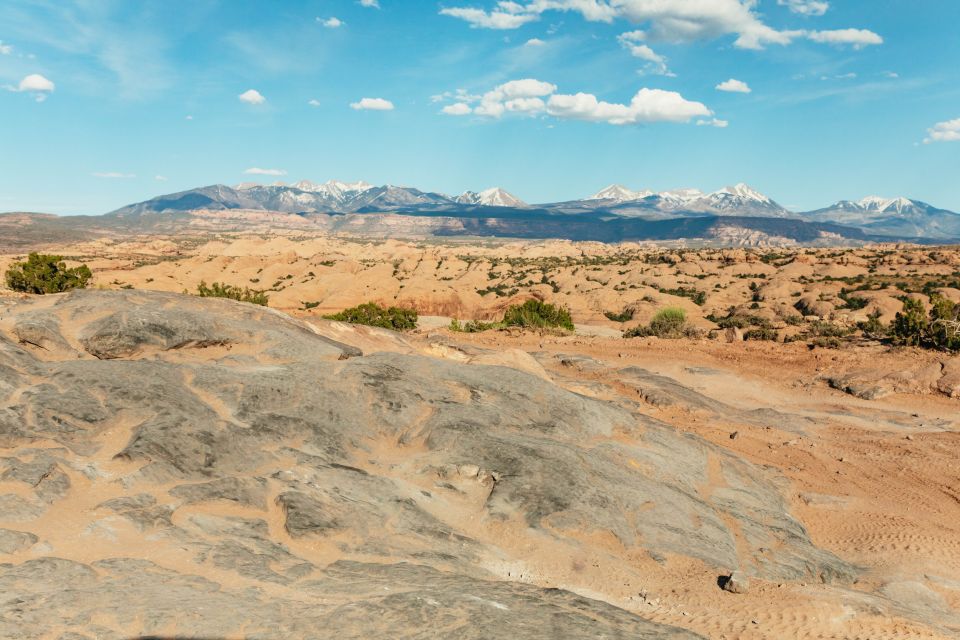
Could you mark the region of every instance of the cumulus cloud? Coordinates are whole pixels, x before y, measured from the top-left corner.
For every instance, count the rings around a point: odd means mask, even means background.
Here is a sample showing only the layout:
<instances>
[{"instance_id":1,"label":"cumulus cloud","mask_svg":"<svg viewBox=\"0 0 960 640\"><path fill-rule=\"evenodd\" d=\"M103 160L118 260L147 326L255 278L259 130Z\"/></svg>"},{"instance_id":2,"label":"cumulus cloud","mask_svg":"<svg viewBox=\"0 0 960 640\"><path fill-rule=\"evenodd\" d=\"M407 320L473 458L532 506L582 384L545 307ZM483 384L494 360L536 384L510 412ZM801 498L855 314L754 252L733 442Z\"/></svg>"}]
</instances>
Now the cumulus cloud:
<instances>
[{"instance_id":1,"label":"cumulus cloud","mask_svg":"<svg viewBox=\"0 0 960 640\"><path fill-rule=\"evenodd\" d=\"M137 178L135 174L124 173L120 172L93 172L91 175L95 177L109 179L130 179Z\"/></svg>"},{"instance_id":2,"label":"cumulus cloud","mask_svg":"<svg viewBox=\"0 0 960 640\"><path fill-rule=\"evenodd\" d=\"M37 102L43 102L55 89L54 83L45 77L39 74L32 74L24 77L16 86L7 85L3 87L5 90L13 92L22 92L31 94Z\"/></svg>"},{"instance_id":3,"label":"cumulus cloud","mask_svg":"<svg viewBox=\"0 0 960 640\"><path fill-rule=\"evenodd\" d=\"M543 46L547 43L543 40L538 38L531 38L525 42L525 46L532 47L536 47Z\"/></svg>"},{"instance_id":4,"label":"cumulus cloud","mask_svg":"<svg viewBox=\"0 0 960 640\"><path fill-rule=\"evenodd\" d=\"M882 37L871 31L864 29L840 29L838 30L816 31L804 32L805 37L812 41L820 43L839 45L851 45L857 49L872 45L879 45L883 43Z\"/></svg>"},{"instance_id":5,"label":"cumulus cloud","mask_svg":"<svg viewBox=\"0 0 960 640\"><path fill-rule=\"evenodd\" d=\"M653 42L684 43L734 35L736 48L760 49L768 45L786 45L798 38L806 37L816 42L862 46L882 43L878 35L863 29L846 29L831 31L778 30L765 23L755 11L757 0L528 0L524 2L501 0L490 10L464 7L442 8L440 14L462 19L475 28L514 29L540 18L546 11L566 11L580 13L586 20L608 22L620 19L644 26L643 39ZM810 16L819 15L828 8L828 3L818 0L779 0L793 11Z\"/></svg>"},{"instance_id":6,"label":"cumulus cloud","mask_svg":"<svg viewBox=\"0 0 960 640\"><path fill-rule=\"evenodd\" d=\"M472 113L472 107L465 103L459 102L461 103L456 103L443 107L441 111L443 114L455 116L464 116Z\"/></svg>"},{"instance_id":7,"label":"cumulus cloud","mask_svg":"<svg viewBox=\"0 0 960 640\"><path fill-rule=\"evenodd\" d=\"M0 41L0 55L8 55L12 54L13 50L13 46L5 44L1 39Z\"/></svg>"},{"instance_id":8,"label":"cumulus cloud","mask_svg":"<svg viewBox=\"0 0 960 640\"><path fill-rule=\"evenodd\" d=\"M166 181L169 179L165 176L161 175L157 175L153 178L157 181Z\"/></svg>"},{"instance_id":9,"label":"cumulus cloud","mask_svg":"<svg viewBox=\"0 0 960 640\"><path fill-rule=\"evenodd\" d=\"M928 137L923 140L926 145L935 142L953 142L960 141L960 118L942 122L936 124L928 130Z\"/></svg>"},{"instance_id":10,"label":"cumulus cloud","mask_svg":"<svg viewBox=\"0 0 960 640\"><path fill-rule=\"evenodd\" d=\"M321 104L319 100L315 99L312 99L308 101L308 105L312 107L317 107L321 106Z\"/></svg>"},{"instance_id":11,"label":"cumulus cloud","mask_svg":"<svg viewBox=\"0 0 960 640\"><path fill-rule=\"evenodd\" d=\"M503 29L515 29L529 22L537 20L538 16L532 13L518 13L500 10L495 10L488 12L480 9L470 8L445 8L440 11L440 15L445 15L461 19L467 22L474 28Z\"/></svg>"},{"instance_id":12,"label":"cumulus cloud","mask_svg":"<svg viewBox=\"0 0 960 640\"><path fill-rule=\"evenodd\" d=\"M710 119L701 119L696 122L697 126L710 126L718 128L725 128L729 125L728 121L715 118Z\"/></svg>"},{"instance_id":13,"label":"cumulus cloud","mask_svg":"<svg viewBox=\"0 0 960 640\"><path fill-rule=\"evenodd\" d=\"M370 8L374 8L379 9L380 7L378 0L359 0L359 4L364 7Z\"/></svg>"},{"instance_id":14,"label":"cumulus cloud","mask_svg":"<svg viewBox=\"0 0 960 640\"><path fill-rule=\"evenodd\" d=\"M579 93L572 95L554 94L547 103L547 112L554 117L602 122L617 125L663 122L688 122L693 118L699 116L712 116L712 112L702 103L687 100L676 92L644 88L639 90L628 105L600 101L593 94Z\"/></svg>"},{"instance_id":15,"label":"cumulus cloud","mask_svg":"<svg viewBox=\"0 0 960 640\"><path fill-rule=\"evenodd\" d=\"M787 6L790 11L794 13L806 16L822 16L829 10L829 3L822 0L777 0L778 4L782 6Z\"/></svg>"},{"instance_id":16,"label":"cumulus cloud","mask_svg":"<svg viewBox=\"0 0 960 640\"><path fill-rule=\"evenodd\" d=\"M257 105L265 103L266 99L260 92L254 89L249 89L238 96L238 99L243 102L248 104Z\"/></svg>"},{"instance_id":17,"label":"cumulus cloud","mask_svg":"<svg viewBox=\"0 0 960 640\"><path fill-rule=\"evenodd\" d=\"M498 118L508 110L513 111L532 112L531 103L523 102L524 99L539 98L550 95L557 90L557 86L550 83L529 79L514 80L500 85L482 95L479 105L474 109L474 114Z\"/></svg>"},{"instance_id":18,"label":"cumulus cloud","mask_svg":"<svg viewBox=\"0 0 960 640\"><path fill-rule=\"evenodd\" d=\"M257 167L252 167L245 170L244 174L252 175L275 176L281 176L286 175L286 171L278 169L265 169Z\"/></svg>"},{"instance_id":19,"label":"cumulus cloud","mask_svg":"<svg viewBox=\"0 0 960 640\"><path fill-rule=\"evenodd\" d=\"M388 111L394 109L394 104L388 100L380 98L365 98L350 104L350 107L355 110L365 110Z\"/></svg>"},{"instance_id":20,"label":"cumulus cloud","mask_svg":"<svg viewBox=\"0 0 960 640\"><path fill-rule=\"evenodd\" d=\"M442 109L442 113L456 116L475 115L498 119L509 113L532 115L546 115L558 118L602 122L618 125L663 122L688 122L697 117L712 118L713 112L701 103L687 100L677 92L645 88L639 90L629 104L611 103L599 100L595 95L583 92L571 95L557 93L558 87L551 83L529 78L506 82L479 96L472 96L461 90L458 94L460 99Z\"/></svg>"},{"instance_id":21,"label":"cumulus cloud","mask_svg":"<svg viewBox=\"0 0 960 640\"><path fill-rule=\"evenodd\" d=\"M726 92L749 93L752 91L748 84L742 81L732 78L717 85L716 84L715 90Z\"/></svg>"},{"instance_id":22,"label":"cumulus cloud","mask_svg":"<svg viewBox=\"0 0 960 640\"><path fill-rule=\"evenodd\" d=\"M341 20L336 17L331 17L324 19L319 17L315 19L325 27L328 28L338 28L346 24Z\"/></svg>"},{"instance_id":23,"label":"cumulus cloud","mask_svg":"<svg viewBox=\"0 0 960 640\"><path fill-rule=\"evenodd\" d=\"M639 58L648 62L643 71L647 73L651 73L661 75L672 75L667 68L666 58L658 54L651 48L642 42L647 38L645 32L641 31L631 31L619 35L618 40L624 48L630 52L632 56Z\"/></svg>"}]
</instances>

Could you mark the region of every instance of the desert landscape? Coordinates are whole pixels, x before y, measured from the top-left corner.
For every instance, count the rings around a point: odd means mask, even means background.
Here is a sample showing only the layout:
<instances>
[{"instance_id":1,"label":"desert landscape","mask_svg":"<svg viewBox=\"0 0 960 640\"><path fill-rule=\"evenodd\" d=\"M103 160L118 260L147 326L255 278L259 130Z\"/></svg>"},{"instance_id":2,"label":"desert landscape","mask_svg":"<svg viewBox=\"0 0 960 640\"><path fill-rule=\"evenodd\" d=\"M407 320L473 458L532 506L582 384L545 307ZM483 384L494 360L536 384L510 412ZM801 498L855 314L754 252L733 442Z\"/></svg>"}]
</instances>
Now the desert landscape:
<instances>
[{"instance_id":1,"label":"desert landscape","mask_svg":"<svg viewBox=\"0 0 960 640\"><path fill-rule=\"evenodd\" d=\"M898 245L835 249L679 249L652 245L502 241L442 242L229 234L219 236L106 239L41 247L93 270L87 289L41 297L4 292L0 314L4 406L0 488L4 592L2 636L52 638L425 636L802 638L951 638L960 634L960 466L956 465L960 357L941 351L888 344L861 328L872 317L891 324L906 298L960 297L960 249ZM575 331L511 328L452 332L450 322L495 321L509 305L535 298L570 309ZM403 333L323 319L324 315L367 301L417 310L418 328ZM666 307L685 309L692 332L680 338L622 337ZM269 295L269 307L193 296L201 282L255 287ZM25 258L7 253L0 269ZM428 618L443 630L418 628Z\"/></svg>"},{"instance_id":2,"label":"desert landscape","mask_svg":"<svg viewBox=\"0 0 960 640\"><path fill-rule=\"evenodd\" d=\"M958 0L199 0L1 0L0 10L0 640L960 640L960 61Z\"/></svg>"}]
</instances>

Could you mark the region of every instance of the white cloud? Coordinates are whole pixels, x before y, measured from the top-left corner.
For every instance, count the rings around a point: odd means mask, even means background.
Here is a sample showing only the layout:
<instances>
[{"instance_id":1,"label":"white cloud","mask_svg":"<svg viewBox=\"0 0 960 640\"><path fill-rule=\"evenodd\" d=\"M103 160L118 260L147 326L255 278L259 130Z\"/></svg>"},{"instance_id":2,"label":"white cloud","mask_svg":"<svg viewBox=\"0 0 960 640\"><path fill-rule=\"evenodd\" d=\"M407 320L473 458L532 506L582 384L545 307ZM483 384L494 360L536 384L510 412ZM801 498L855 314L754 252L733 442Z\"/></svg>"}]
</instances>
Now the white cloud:
<instances>
[{"instance_id":1,"label":"white cloud","mask_svg":"<svg viewBox=\"0 0 960 640\"><path fill-rule=\"evenodd\" d=\"M308 105L313 107L317 107L321 106L321 102L316 99L312 99L308 101Z\"/></svg>"},{"instance_id":2,"label":"white cloud","mask_svg":"<svg viewBox=\"0 0 960 640\"><path fill-rule=\"evenodd\" d=\"M42 102L47 98L49 94L55 91L55 87L54 83L42 75L36 74L31 74L23 78L16 87L8 85L2 88L14 92L23 92L31 94L37 102Z\"/></svg>"},{"instance_id":3,"label":"white cloud","mask_svg":"<svg viewBox=\"0 0 960 640\"><path fill-rule=\"evenodd\" d=\"M131 179L136 178L136 174L131 174L119 172L95 172L90 175L95 177L109 179Z\"/></svg>"},{"instance_id":4,"label":"white cloud","mask_svg":"<svg viewBox=\"0 0 960 640\"><path fill-rule=\"evenodd\" d=\"M8 55L12 54L13 46L4 44L3 41L0 41L0 55Z\"/></svg>"},{"instance_id":5,"label":"white cloud","mask_svg":"<svg viewBox=\"0 0 960 640\"><path fill-rule=\"evenodd\" d=\"M441 109L444 114L462 116L473 114L497 119L508 113L519 113L531 115L544 114L558 118L594 121L620 125L660 122L688 122L696 117L710 117L714 114L703 104L687 100L676 92L644 88L638 91L628 105L600 101L590 93L579 93L572 95L558 94L556 85L530 78L506 82L479 96L471 96L461 89L458 93L458 101ZM449 99L450 93L436 96L440 100Z\"/></svg>"},{"instance_id":6,"label":"white cloud","mask_svg":"<svg viewBox=\"0 0 960 640\"><path fill-rule=\"evenodd\" d=\"M286 175L287 171L276 169L266 169L255 167L246 169L243 173L245 174L252 175L275 176L281 176Z\"/></svg>"},{"instance_id":7,"label":"white cloud","mask_svg":"<svg viewBox=\"0 0 960 640\"><path fill-rule=\"evenodd\" d=\"M659 75L672 75L667 68L666 58L658 54L647 45L642 42L646 39L646 33L638 30L619 34L618 40L633 56L639 58L648 62L643 71L647 73L651 73Z\"/></svg>"},{"instance_id":8,"label":"white cloud","mask_svg":"<svg viewBox=\"0 0 960 640\"><path fill-rule=\"evenodd\" d=\"M806 16L822 16L828 11L830 4L823 0L777 0L778 5L787 6L791 12Z\"/></svg>"},{"instance_id":9,"label":"white cloud","mask_svg":"<svg viewBox=\"0 0 960 640\"><path fill-rule=\"evenodd\" d=\"M165 176L161 175L156 175L154 179L157 181L166 181L169 179Z\"/></svg>"},{"instance_id":10,"label":"white cloud","mask_svg":"<svg viewBox=\"0 0 960 640\"><path fill-rule=\"evenodd\" d=\"M320 23L327 28L338 28L346 24L341 20L336 17L331 17L324 19L317 16L316 21Z\"/></svg>"},{"instance_id":11,"label":"white cloud","mask_svg":"<svg viewBox=\"0 0 960 640\"><path fill-rule=\"evenodd\" d=\"M751 93L751 89L745 82L732 78L717 85L716 85L715 89L719 91L728 92Z\"/></svg>"},{"instance_id":12,"label":"white cloud","mask_svg":"<svg viewBox=\"0 0 960 640\"><path fill-rule=\"evenodd\" d=\"M469 115L472 111L471 106L465 103L459 102L443 107L441 111L443 114L455 116L460 116Z\"/></svg>"},{"instance_id":13,"label":"white cloud","mask_svg":"<svg viewBox=\"0 0 960 640\"><path fill-rule=\"evenodd\" d=\"M350 104L350 107L355 110L369 110L388 111L394 109L394 105L391 101L380 98L362 98L360 101Z\"/></svg>"},{"instance_id":14,"label":"white cloud","mask_svg":"<svg viewBox=\"0 0 960 640\"><path fill-rule=\"evenodd\" d=\"M693 118L699 116L713 116L712 112L702 103L687 100L678 93L664 90L643 88L636 94L628 105L599 101L593 94L581 93L570 95L554 94L547 103L547 113L560 118L604 122L615 125L638 124L660 122L688 122Z\"/></svg>"},{"instance_id":15,"label":"white cloud","mask_svg":"<svg viewBox=\"0 0 960 640\"><path fill-rule=\"evenodd\" d=\"M359 0L359 4L364 7L380 9L380 6L378 0Z\"/></svg>"},{"instance_id":16,"label":"white cloud","mask_svg":"<svg viewBox=\"0 0 960 640\"><path fill-rule=\"evenodd\" d=\"M935 142L945 142L960 141L960 118L942 122L936 124L928 130L928 137L923 140L926 145Z\"/></svg>"},{"instance_id":17,"label":"white cloud","mask_svg":"<svg viewBox=\"0 0 960 640\"><path fill-rule=\"evenodd\" d=\"M710 126L718 128L726 128L729 124L729 122L721 119L714 118L707 120L699 120L696 122L697 126Z\"/></svg>"},{"instance_id":18,"label":"white cloud","mask_svg":"<svg viewBox=\"0 0 960 640\"><path fill-rule=\"evenodd\" d=\"M507 11L497 10L489 12L480 9L468 8L445 8L440 10L440 14L458 18L467 21L473 28L504 29L514 29L538 19L538 15L527 13L512 13Z\"/></svg>"},{"instance_id":19,"label":"white cloud","mask_svg":"<svg viewBox=\"0 0 960 640\"><path fill-rule=\"evenodd\" d=\"M886 77L891 79L895 79L900 78L899 73L891 71L886 71L882 74Z\"/></svg>"},{"instance_id":20,"label":"white cloud","mask_svg":"<svg viewBox=\"0 0 960 640\"><path fill-rule=\"evenodd\" d=\"M255 89L249 89L238 96L239 100L245 103L255 105L263 104L267 99Z\"/></svg>"},{"instance_id":21,"label":"white cloud","mask_svg":"<svg viewBox=\"0 0 960 640\"><path fill-rule=\"evenodd\" d=\"M538 47L543 46L547 43L543 40L538 38L531 38L525 42L524 46L531 47Z\"/></svg>"},{"instance_id":22,"label":"white cloud","mask_svg":"<svg viewBox=\"0 0 960 640\"><path fill-rule=\"evenodd\" d=\"M805 37L814 42L839 45L848 44L857 49L872 45L879 45L883 43L882 37L871 31L863 29L841 29L837 30L817 31L804 32Z\"/></svg>"},{"instance_id":23,"label":"white cloud","mask_svg":"<svg viewBox=\"0 0 960 640\"><path fill-rule=\"evenodd\" d=\"M532 98L540 98L552 94L557 90L557 86L550 83L529 79L514 80L500 85L483 95L480 99L480 103L473 111L478 115L499 118L506 110L531 112L534 103L516 102L514 101ZM513 103L512 107L506 106L508 102ZM541 106L545 105L540 100Z\"/></svg>"},{"instance_id":24,"label":"white cloud","mask_svg":"<svg viewBox=\"0 0 960 640\"><path fill-rule=\"evenodd\" d=\"M533 113L542 112L545 108L545 103L541 98L531 97L526 97L522 98L516 98L506 101L504 105L507 111L523 113Z\"/></svg>"},{"instance_id":25,"label":"white cloud","mask_svg":"<svg viewBox=\"0 0 960 640\"><path fill-rule=\"evenodd\" d=\"M195 118L191 115L187 115L185 118L185 120L191 121Z\"/></svg>"},{"instance_id":26,"label":"white cloud","mask_svg":"<svg viewBox=\"0 0 960 640\"><path fill-rule=\"evenodd\" d=\"M806 37L814 41L835 44L851 44L857 47L883 42L879 35L860 29L844 29L833 31L778 30L765 23L755 11L758 0L527 0L523 2L500 0L491 11L474 8L444 8L439 13L467 21L474 27L497 29L514 29L538 19L547 11L576 11L589 21L612 22L617 19L645 25L644 39L654 42L684 43L712 39L727 35L736 35L734 45L739 48L760 49L768 45L786 45L798 38ZM784 0L792 10L809 15L817 15L829 5L821 0Z\"/></svg>"}]
</instances>

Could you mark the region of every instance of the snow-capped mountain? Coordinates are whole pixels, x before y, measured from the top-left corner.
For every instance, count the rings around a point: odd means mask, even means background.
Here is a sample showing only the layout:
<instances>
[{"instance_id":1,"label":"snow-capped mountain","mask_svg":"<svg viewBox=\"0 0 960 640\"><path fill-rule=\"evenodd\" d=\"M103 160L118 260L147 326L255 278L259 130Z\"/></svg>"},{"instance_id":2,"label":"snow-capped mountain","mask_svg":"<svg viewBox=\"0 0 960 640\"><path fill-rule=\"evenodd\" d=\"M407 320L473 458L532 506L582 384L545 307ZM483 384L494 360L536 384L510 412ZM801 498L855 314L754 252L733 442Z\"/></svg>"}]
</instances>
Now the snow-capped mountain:
<instances>
[{"instance_id":1,"label":"snow-capped mountain","mask_svg":"<svg viewBox=\"0 0 960 640\"><path fill-rule=\"evenodd\" d=\"M528 206L525 202L499 187L494 187L479 192L467 191L457 197L455 201L460 204L489 206L498 207L515 207L520 208Z\"/></svg>"},{"instance_id":2,"label":"snow-capped mountain","mask_svg":"<svg viewBox=\"0 0 960 640\"><path fill-rule=\"evenodd\" d=\"M760 215L776 217L789 217L791 213L767 196L743 183L726 187L713 192L692 201L720 214L731 215Z\"/></svg>"},{"instance_id":3,"label":"snow-capped mountain","mask_svg":"<svg viewBox=\"0 0 960 640\"><path fill-rule=\"evenodd\" d=\"M826 221L861 227L881 234L902 237L960 238L960 214L937 208L924 202L903 197L887 198L876 196L869 196L857 201L843 200L823 209L803 214L807 218L816 221Z\"/></svg>"},{"instance_id":4,"label":"snow-capped mountain","mask_svg":"<svg viewBox=\"0 0 960 640\"><path fill-rule=\"evenodd\" d=\"M318 184L308 180L302 180L291 185L294 188L302 191L326 195L343 202L359 194L374 188L374 185L361 181L351 183L347 183L335 180L331 180L322 184Z\"/></svg>"},{"instance_id":5,"label":"snow-capped mountain","mask_svg":"<svg viewBox=\"0 0 960 640\"><path fill-rule=\"evenodd\" d=\"M618 184L613 184L585 199L589 201L611 201L619 203L634 201L645 198L654 194L655 192L648 190L634 191Z\"/></svg>"},{"instance_id":6,"label":"snow-capped mountain","mask_svg":"<svg viewBox=\"0 0 960 640\"><path fill-rule=\"evenodd\" d=\"M741 182L737 185L725 187L709 194L694 188L682 188L658 192L648 190L634 191L620 185L612 185L581 201L577 201L576 205L583 208L608 208L618 213L633 216L664 217L688 214L701 215L711 214L722 215L788 217L789 212L767 196Z\"/></svg>"},{"instance_id":7,"label":"snow-capped mountain","mask_svg":"<svg viewBox=\"0 0 960 640\"><path fill-rule=\"evenodd\" d=\"M511 219L516 231L527 221L532 229L555 217L550 224L607 222L633 225L671 223L691 228L712 224L709 219L728 218L728 224L767 229L800 229L805 224L817 224L841 235L852 229L872 237L896 239L960 239L960 214L937 208L918 200L872 196L858 200L843 200L827 208L805 213L790 213L766 195L742 183L707 193L689 187L660 192L636 191L614 184L583 200L529 205L499 187L477 192L468 191L457 197L395 185L375 186L365 182L328 181L322 184L304 180L291 185L246 183L235 186L213 185L158 197L117 210L111 215L133 222L145 215L188 213L192 211L245 210L299 214L394 214L471 219L493 218ZM478 218L477 207L485 207Z\"/></svg>"}]
</instances>

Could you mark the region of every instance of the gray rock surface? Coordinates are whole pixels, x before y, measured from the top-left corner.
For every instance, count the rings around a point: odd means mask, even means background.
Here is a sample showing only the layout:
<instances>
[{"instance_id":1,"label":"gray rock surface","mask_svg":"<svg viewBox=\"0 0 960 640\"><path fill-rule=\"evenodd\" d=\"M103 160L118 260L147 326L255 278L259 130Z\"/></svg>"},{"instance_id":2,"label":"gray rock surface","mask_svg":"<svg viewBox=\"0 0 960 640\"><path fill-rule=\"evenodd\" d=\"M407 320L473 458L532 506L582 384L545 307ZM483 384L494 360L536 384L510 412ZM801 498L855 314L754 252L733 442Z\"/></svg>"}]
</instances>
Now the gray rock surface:
<instances>
[{"instance_id":1,"label":"gray rock surface","mask_svg":"<svg viewBox=\"0 0 960 640\"><path fill-rule=\"evenodd\" d=\"M0 330L0 444L16 454L0 461L0 487L20 487L0 497L0 526L24 530L48 508L67 508L82 495L93 504L81 513L110 530L119 542L85 551L80 562L56 547L45 557L18 555L0 567L0 593L18 594L0 602L0 638L76 633L101 638L157 634L202 637L298 638L331 637L691 638L696 636L571 592L507 580L495 567L512 558L511 538L527 537L581 554L585 537L604 534L626 551L641 550L652 557L686 556L719 568L750 564L759 578L849 581L856 570L812 544L800 522L793 518L772 474L712 445L624 407L568 392L546 380L511 368L462 364L414 355L382 353L366 356L276 312L239 303L159 293L87 291L35 300L3 311L55 332L30 342ZM623 374L659 401L707 402L636 370ZM630 570L620 551L590 551ZM727 406L703 405L705 410L730 411ZM719 469L723 478L711 478L707 466Z\"/></svg>"}]
</instances>

